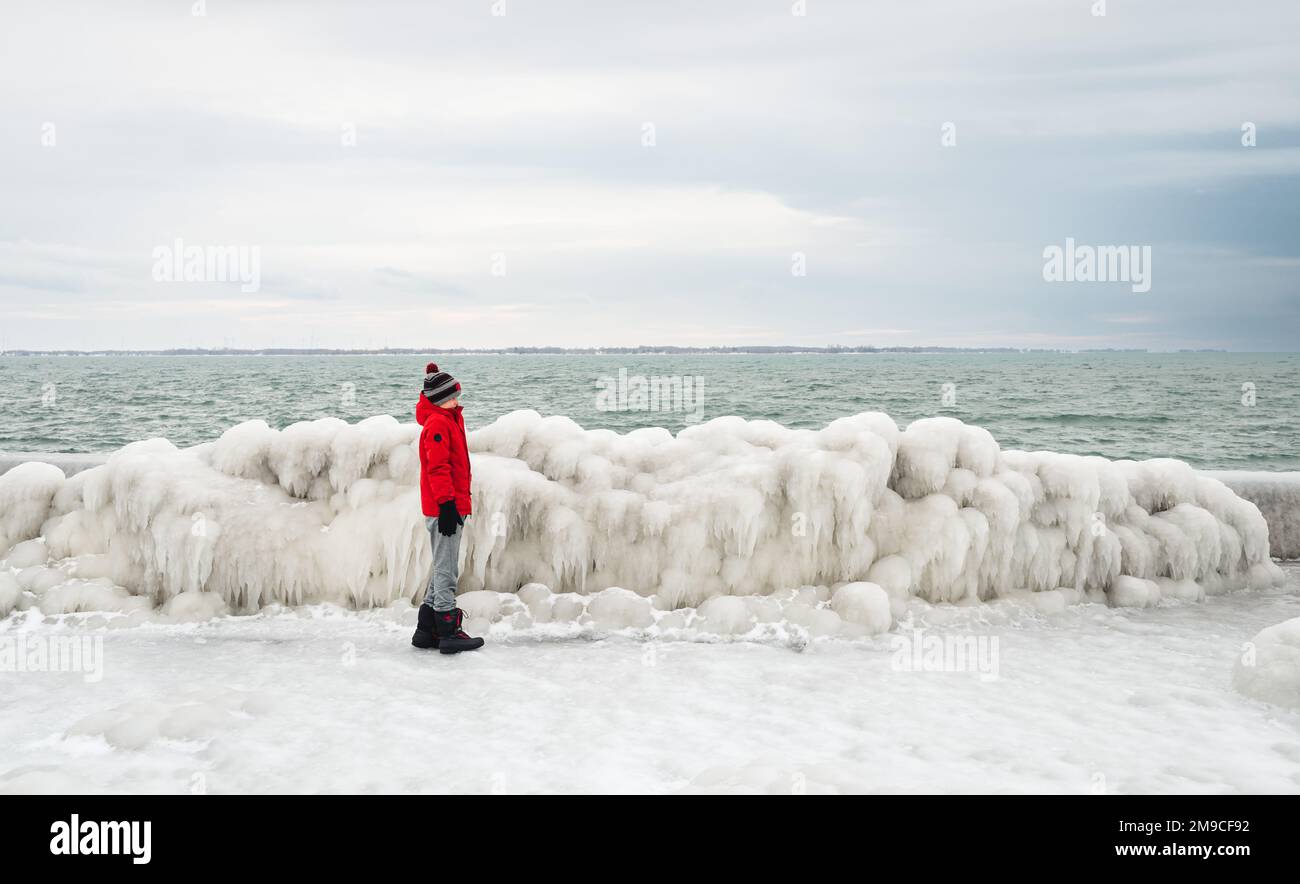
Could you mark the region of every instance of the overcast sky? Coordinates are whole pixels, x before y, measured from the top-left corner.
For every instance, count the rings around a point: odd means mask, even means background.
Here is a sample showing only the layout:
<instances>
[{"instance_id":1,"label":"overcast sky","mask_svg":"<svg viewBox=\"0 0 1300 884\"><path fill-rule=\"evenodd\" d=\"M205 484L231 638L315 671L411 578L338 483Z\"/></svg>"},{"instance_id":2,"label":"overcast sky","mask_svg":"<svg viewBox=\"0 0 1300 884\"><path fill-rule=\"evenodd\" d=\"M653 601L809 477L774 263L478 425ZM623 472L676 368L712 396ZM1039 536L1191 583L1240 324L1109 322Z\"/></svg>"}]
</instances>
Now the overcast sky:
<instances>
[{"instance_id":1,"label":"overcast sky","mask_svg":"<svg viewBox=\"0 0 1300 884\"><path fill-rule=\"evenodd\" d=\"M1094 0L807 1L805 16L788 0L575 3L520 0L455 2L263 3L210 0L199 17L192 2L71 3L6 4L0 38L0 342L6 348L394 346L841 344L1298 350L1300 339L1300 3L1289 0L1110 0L1096 17ZM1138 294L1129 283L1045 282L1044 248L1076 244L1151 246L1151 291ZM156 248L242 246L260 259L260 289L242 292L240 282L155 280ZM1244 124L1252 123L1257 146L1242 146Z\"/></svg>"}]
</instances>

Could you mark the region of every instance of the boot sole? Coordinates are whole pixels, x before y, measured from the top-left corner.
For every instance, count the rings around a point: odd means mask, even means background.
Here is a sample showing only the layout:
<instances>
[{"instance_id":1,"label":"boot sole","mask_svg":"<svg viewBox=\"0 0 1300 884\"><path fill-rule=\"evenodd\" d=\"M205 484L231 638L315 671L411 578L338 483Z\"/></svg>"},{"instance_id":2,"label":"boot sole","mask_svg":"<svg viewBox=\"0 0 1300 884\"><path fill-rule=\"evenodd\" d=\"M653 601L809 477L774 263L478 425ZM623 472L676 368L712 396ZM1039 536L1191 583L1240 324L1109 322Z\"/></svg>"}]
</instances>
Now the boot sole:
<instances>
[{"instance_id":1,"label":"boot sole","mask_svg":"<svg viewBox=\"0 0 1300 884\"><path fill-rule=\"evenodd\" d=\"M476 640L476 643L453 647L447 644L443 644L439 649L441 654L454 654L466 651L470 651L482 648L484 643L481 638Z\"/></svg>"}]
</instances>

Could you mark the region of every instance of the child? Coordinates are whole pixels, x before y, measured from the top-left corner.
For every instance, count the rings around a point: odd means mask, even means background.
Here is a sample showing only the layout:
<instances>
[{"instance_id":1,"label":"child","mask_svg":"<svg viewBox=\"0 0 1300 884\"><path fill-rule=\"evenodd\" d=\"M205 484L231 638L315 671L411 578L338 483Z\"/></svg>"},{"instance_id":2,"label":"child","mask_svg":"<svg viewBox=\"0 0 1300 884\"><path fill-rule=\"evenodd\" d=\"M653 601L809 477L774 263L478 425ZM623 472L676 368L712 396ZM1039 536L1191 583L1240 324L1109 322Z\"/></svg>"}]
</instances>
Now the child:
<instances>
[{"instance_id":1,"label":"child","mask_svg":"<svg viewBox=\"0 0 1300 884\"><path fill-rule=\"evenodd\" d=\"M439 371L438 366L432 362L427 365L422 394L416 408L417 421L423 426L419 442L421 473L420 485L422 508L433 551L433 570L423 603L419 606L418 625L411 644L420 648L438 648L443 655L476 649L484 644L483 638L471 638L461 628L464 612L455 605L455 596L458 580L458 554L464 519L471 514L471 470L461 406L457 400L462 386L448 373Z\"/></svg>"}]
</instances>

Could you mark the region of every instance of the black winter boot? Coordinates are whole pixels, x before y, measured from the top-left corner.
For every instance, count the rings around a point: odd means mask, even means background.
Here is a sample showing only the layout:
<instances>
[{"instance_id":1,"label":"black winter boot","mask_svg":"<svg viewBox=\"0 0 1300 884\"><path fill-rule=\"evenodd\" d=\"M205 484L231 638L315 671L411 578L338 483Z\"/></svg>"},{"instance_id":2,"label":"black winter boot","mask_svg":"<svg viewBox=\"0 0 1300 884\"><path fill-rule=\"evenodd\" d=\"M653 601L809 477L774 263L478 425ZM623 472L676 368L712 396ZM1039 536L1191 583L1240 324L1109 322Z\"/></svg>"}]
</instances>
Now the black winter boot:
<instances>
[{"instance_id":1,"label":"black winter boot","mask_svg":"<svg viewBox=\"0 0 1300 884\"><path fill-rule=\"evenodd\" d=\"M442 654L452 654L482 647L484 643L483 638L473 638L467 635L461 628L464 612L458 608L447 611L440 611L434 612L437 638L439 649Z\"/></svg>"},{"instance_id":2,"label":"black winter boot","mask_svg":"<svg viewBox=\"0 0 1300 884\"><path fill-rule=\"evenodd\" d=\"M436 621L437 613L428 605L420 604L418 611L418 625L411 642L413 646L423 649L439 649L439 639L437 633Z\"/></svg>"}]
</instances>

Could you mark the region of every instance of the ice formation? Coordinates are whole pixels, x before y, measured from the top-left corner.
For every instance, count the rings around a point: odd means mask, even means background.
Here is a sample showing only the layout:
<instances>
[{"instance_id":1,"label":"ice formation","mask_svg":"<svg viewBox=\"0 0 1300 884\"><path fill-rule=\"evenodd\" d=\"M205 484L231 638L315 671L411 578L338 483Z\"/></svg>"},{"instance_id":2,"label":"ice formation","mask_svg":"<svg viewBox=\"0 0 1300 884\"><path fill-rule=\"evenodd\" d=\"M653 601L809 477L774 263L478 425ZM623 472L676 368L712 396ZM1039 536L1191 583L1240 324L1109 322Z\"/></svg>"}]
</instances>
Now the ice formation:
<instances>
[{"instance_id":1,"label":"ice formation","mask_svg":"<svg viewBox=\"0 0 1300 884\"><path fill-rule=\"evenodd\" d=\"M840 419L817 431L728 417L686 428L675 436L665 429L585 430L568 418L518 410L471 434L475 510L462 545L461 602L474 618L497 619L505 592L531 620L587 618L610 628L640 628L681 610L719 634L739 634L777 616L799 620L812 633L878 633L913 600L971 603L1001 597L1039 597L1049 607L1086 599L1136 606L1282 582L1281 572L1269 557L1269 530L1258 508L1218 481L1173 460L1118 461L1045 452L1003 451L987 431L950 418L920 419L901 431L886 414L866 413ZM431 562L417 488L416 426L382 415L351 425L335 418L299 423L278 432L259 420L237 425L212 442L181 450L161 438L127 445L101 465L67 478L54 466L29 462L0 476L0 617L15 608L54 613L159 609L178 619L321 601L365 609L420 597Z\"/></svg>"},{"instance_id":2,"label":"ice formation","mask_svg":"<svg viewBox=\"0 0 1300 884\"><path fill-rule=\"evenodd\" d=\"M1271 553L1274 557L1286 559L1300 559L1300 472L1211 471L1209 475L1222 481L1238 495L1250 500L1258 506L1269 525Z\"/></svg>"},{"instance_id":3,"label":"ice formation","mask_svg":"<svg viewBox=\"0 0 1300 884\"><path fill-rule=\"evenodd\" d=\"M1251 640L1236 663L1234 671L1234 687L1243 694L1278 705L1300 709L1300 618L1294 618L1264 629Z\"/></svg>"}]
</instances>

